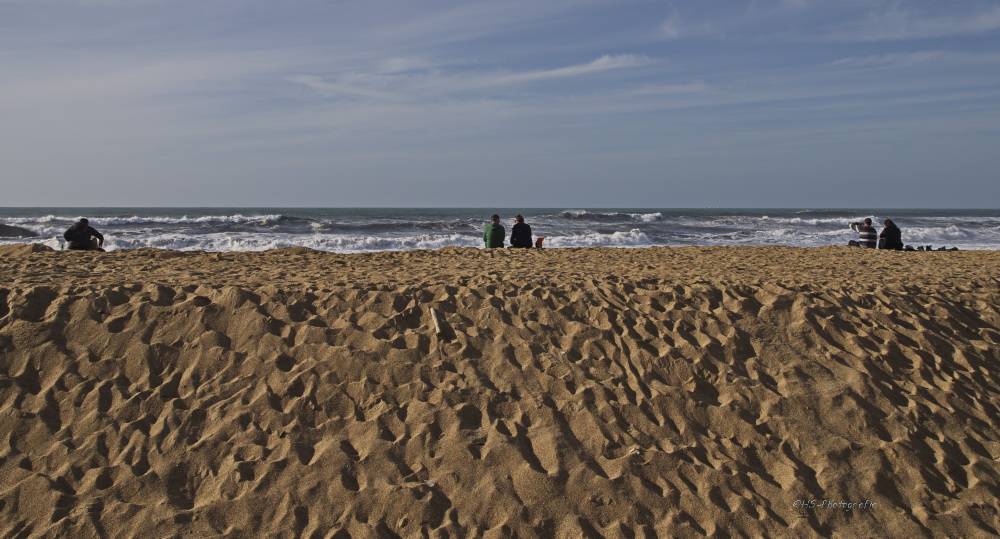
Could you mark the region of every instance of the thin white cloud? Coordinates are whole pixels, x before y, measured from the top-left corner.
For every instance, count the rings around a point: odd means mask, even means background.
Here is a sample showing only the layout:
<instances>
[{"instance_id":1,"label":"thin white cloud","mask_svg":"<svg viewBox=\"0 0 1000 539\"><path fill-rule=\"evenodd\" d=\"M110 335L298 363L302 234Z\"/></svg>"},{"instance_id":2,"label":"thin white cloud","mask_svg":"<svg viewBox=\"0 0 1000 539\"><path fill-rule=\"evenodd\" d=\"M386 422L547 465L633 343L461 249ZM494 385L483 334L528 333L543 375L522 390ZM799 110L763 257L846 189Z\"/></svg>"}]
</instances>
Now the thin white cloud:
<instances>
[{"instance_id":1,"label":"thin white cloud","mask_svg":"<svg viewBox=\"0 0 1000 539\"><path fill-rule=\"evenodd\" d=\"M129 9L87 8L68 0L0 4L0 155L10 176L27 186L42 185L32 200L50 200L47 192L61 189L54 178L92 178L144 191L183 180L193 193L204 180L232 187L248 177L259 177L263 201L274 178L282 178L280 191L309 190L300 178L354 182L359 171L389 186L395 177L416 180L454 173L454 161L464 159L476 172L479 158L518 162L517 156L533 156L538 167L566 170L567 176L595 177L595 168L574 166L572 157L607 159L607 170L632 167L627 152L646 155L642 173L658 174L666 147L678 158L701 148L690 169L738 170L713 156L766 150L795 161L799 154L782 150L794 142L827 156L830 141L854 144L847 132L877 132L881 140L904 136L933 146L955 134L986 146L995 140L996 109L1000 53L990 54L985 40L953 40L930 45L887 41L922 36L981 36L997 31L1000 9L979 0L949 4L950 14L927 0L756 0L736 6L677 1L678 10L647 0L578 0L477 2L387 0L388 7L358 0L294 2L296 9L259 0L240 2L158 0ZM886 154L886 163L907 162L907 153ZM779 47L774 44L809 41L807 46ZM992 168L980 167L975 173L985 177ZM699 38L680 47L676 39ZM948 161L963 170L965 160Z\"/></svg>"},{"instance_id":2,"label":"thin white cloud","mask_svg":"<svg viewBox=\"0 0 1000 539\"><path fill-rule=\"evenodd\" d=\"M668 40L699 38L749 39L764 42L875 42L989 35L1000 31L1000 7L994 2L971 2L950 4L944 12L933 11L935 4L926 2L900 2L892 0L865 0L861 2L817 2L806 0L751 1L743 10L736 6L725 9L696 9L686 5L684 10L675 8L659 27L659 37Z\"/></svg>"},{"instance_id":3,"label":"thin white cloud","mask_svg":"<svg viewBox=\"0 0 1000 539\"><path fill-rule=\"evenodd\" d=\"M393 56L376 61L375 71L382 73L399 73L417 71L422 71L434 68L440 67L441 63L425 56Z\"/></svg>"},{"instance_id":4,"label":"thin white cloud","mask_svg":"<svg viewBox=\"0 0 1000 539\"><path fill-rule=\"evenodd\" d=\"M686 94L704 94L711 90L710 86L703 82L698 81L684 84L662 84L648 85L632 91L627 94L635 97L642 96L660 96Z\"/></svg>"},{"instance_id":5,"label":"thin white cloud","mask_svg":"<svg viewBox=\"0 0 1000 539\"><path fill-rule=\"evenodd\" d=\"M440 99L457 93L486 90L495 91L499 88L535 82L577 78L617 70L621 70L649 65L653 62L645 57L627 54L617 55L604 55L590 62L545 70L529 70L518 72L461 70L443 71L436 68L404 73L391 73L347 72L328 77L313 75L300 75L288 78L289 82L303 86L323 97L334 98L364 98L398 102ZM426 61L425 65L440 66L440 64Z\"/></svg>"},{"instance_id":6,"label":"thin white cloud","mask_svg":"<svg viewBox=\"0 0 1000 539\"><path fill-rule=\"evenodd\" d=\"M183 95L202 95L224 91L224 87L240 84L260 74L278 69L288 61L287 53L207 53L185 56L154 58L124 52L118 55L101 56L66 53L34 56L34 62L2 63L7 76L0 80L0 98L5 102L16 104L19 100L80 103L122 104Z\"/></svg>"},{"instance_id":7,"label":"thin white cloud","mask_svg":"<svg viewBox=\"0 0 1000 539\"><path fill-rule=\"evenodd\" d=\"M664 39L671 40L717 35L719 32L720 19L696 22L683 17L676 11L659 26L659 37Z\"/></svg>"},{"instance_id":8,"label":"thin white cloud","mask_svg":"<svg viewBox=\"0 0 1000 539\"><path fill-rule=\"evenodd\" d=\"M330 80L314 75L300 75L287 78L289 82L300 85L314 92L321 97L338 98L358 98L391 101L404 101L405 93L386 90L393 77L354 73L350 73L339 76L336 80Z\"/></svg>"},{"instance_id":9,"label":"thin white cloud","mask_svg":"<svg viewBox=\"0 0 1000 539\"><path fill-rule=\"evenodd\" d=\"M397 16L394 21L391 9L379 6L375 8L379 13L387 13L390 19L385 23L369 29L365 39L375 43L383 43L406 47L431 47L489 38L527 30L547 27L564 18L567 14L583 10L595 5L607 4L610 0L548 0L541 2L534 0L509 0L502 2L459 2L443 9L427 9L421 4L414 4L404 17Z\"/></svg>"},{"instance_id":10,"label":"thin white cloud","mask_svg":"<svg viewBox=\"0 0 1000 539\"><path fill-rule=\"evenodd\" d=\"M942 16L924 15L911 10L894 7L888 10L871 12L861 21L842 25L822 37L826 40L854 42L891 41L981 35L1000 31L1000 7L996 7L953 15Z\"/></svg>"},{"instance_id":11,"label":"thin white cloud","mask_svg":"<svg viewBox=\"0 0 1000 539\"><path fill-rule=\"evenodd\" d=\"M933 50L931 51L919 51L900 53L893 53L841 58L831 63L830 67L845 68L881 69L902 68L935 64L945 66L954 66L958 64L969 65L976 64L996 66L1000 61L1000 54L976 54L943 50Z\"/></svg>"},{"instance_id":12,"label":"thin white cloud","mask_svg":"<svg viewBox=\"0 0 1000 539\"><path fill-rule=\"evenodd\" d=\"M983 92L937 93L930 95L918 95L886 96L880 99L870 99L856 98L849 101L833 101L827 104L821 104L813 107L817 110L852 109L858 110L867 108L884 110L888 107L908 107L951 103L964 104L980 102L987 100L996 100L1000 95L1000 90L990 92Z\"/></svg>"},{"instance_id":13,"label":"thin white cloud","mask_svg":"<svg viewBox=\"0 0 1000 539\"><path fill-rule=\"evenodd\" d=\"M613 70L642 66L650 63L650 59L630 54L605 55L589 63L570 66L548 70L541 70L505 75L495 78L496 83L517 83L560 78L575 77Z\"/></svg>"}]
</instances>

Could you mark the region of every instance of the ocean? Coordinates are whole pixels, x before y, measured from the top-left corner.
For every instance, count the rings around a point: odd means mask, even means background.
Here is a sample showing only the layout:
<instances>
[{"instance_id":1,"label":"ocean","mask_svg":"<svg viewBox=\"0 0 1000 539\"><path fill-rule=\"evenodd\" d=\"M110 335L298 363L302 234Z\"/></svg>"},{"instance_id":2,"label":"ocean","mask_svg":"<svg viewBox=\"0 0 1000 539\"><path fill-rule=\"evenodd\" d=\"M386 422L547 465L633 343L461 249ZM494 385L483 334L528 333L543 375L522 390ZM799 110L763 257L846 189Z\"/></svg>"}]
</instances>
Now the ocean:
<instances>
[{"instance_id":1,"label":"ocean","mask_svg":"<svg viewBox=\"0 0 1000 539\"><path fill-rule=\"evenodd\" d=\"M880 231L884 219L891 218L902 230L905 245L957 248L963 250L1000 249L1000 210L962 210L740 209L654 209L547 208L541 209L401 208L0 208L0 244L41 243L59 250L63 231L82 216L106 237L106 250L151 248L182 250L225 251L255 251L296 246L341 253L435 249L448 246L483 247L482 232L492 213L499 214L509 236L514 215L521 213L537 238L543 235L545 248L594 247L765 245L813 247L845 244L858 236L848 228L850 223L871 217Z\"/></svg>"}]
</instances>

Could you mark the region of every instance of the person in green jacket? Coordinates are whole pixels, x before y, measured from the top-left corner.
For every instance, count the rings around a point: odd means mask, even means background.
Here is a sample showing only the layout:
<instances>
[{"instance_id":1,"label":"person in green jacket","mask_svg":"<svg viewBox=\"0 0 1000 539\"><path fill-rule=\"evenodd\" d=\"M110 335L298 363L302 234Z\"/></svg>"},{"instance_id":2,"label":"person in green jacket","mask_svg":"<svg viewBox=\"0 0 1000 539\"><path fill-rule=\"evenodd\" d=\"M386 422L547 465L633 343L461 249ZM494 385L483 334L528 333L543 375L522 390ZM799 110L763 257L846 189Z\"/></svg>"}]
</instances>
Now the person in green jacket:
<instances>
[{"instance_id":1,"label":"person in green jacket","mask_svg":"<svg viewBox=\"0 0 1000 539\"><path fill-rule=\"evenodd\" d=\"M500 223L500 217L495 214L491 218L491 223L485 226L483 237L486 248L502 248L504 245L505 229Z\"/></svg>"}]
</instances>

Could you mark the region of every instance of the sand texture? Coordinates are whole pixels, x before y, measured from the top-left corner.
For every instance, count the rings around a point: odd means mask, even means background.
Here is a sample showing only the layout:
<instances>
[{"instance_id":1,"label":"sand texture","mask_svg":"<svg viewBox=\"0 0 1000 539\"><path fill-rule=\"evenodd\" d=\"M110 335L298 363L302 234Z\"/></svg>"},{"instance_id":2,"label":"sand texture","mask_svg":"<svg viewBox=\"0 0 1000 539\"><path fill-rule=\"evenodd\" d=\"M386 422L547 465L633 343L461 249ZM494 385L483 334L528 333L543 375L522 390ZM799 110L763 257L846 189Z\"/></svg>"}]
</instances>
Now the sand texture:
<instances>
[{"instance_id":1,"label":"sand texture","mask_svg":"<svg viewBox=\"0 0 1000 539\"><path fill-rule=\"evenodd\" d=\"M63 252L18 244L0 251L0 537L150 537L632 537L703 536L985 537L1000 534L1000 368L1000 252L884 252L844 247L810 249L771 247L503 250L458 249L346 255L291 249L254 253L190 253L147 249L105 253Z\"/></svg>"}]
</instances>

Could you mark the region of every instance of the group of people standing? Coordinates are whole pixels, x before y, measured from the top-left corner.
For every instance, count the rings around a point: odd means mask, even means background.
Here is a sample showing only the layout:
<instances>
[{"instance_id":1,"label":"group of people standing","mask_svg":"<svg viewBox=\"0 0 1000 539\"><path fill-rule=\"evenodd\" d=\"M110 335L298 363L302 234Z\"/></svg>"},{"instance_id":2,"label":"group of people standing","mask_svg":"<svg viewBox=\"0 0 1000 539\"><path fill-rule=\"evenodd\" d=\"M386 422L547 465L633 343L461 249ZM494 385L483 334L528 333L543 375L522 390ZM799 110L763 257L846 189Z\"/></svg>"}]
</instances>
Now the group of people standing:
<instances>
[{"instance_id":1,"label":"group of people standing","mask_svg":"<svg viewBox=\"0 0 1000 539\"><path fill-rule=\"evenodd\" d=\"M522 216L519 214L514 217L514 224L511 230L510 241L510 248L533 248L531 227L525 223ZM491 222L484 228L483 238L486 248L504 248L505 231L504 227L500 224L500 216L495 214L491 218Z\"/></svg>"},{"instance_id":2,"label":"group of people standing","mask_svg":"<svg viewBox=\"0 0 1000 539\"><path fill-rule=\"evenodd\" d=\"M901 237L901 229L898 228L891 219L886 219L884 222L885 227L880 234L877 231L872 225L872 218L865 218L863 222L855 222L850 225L851 229L857 231L859 236L858 240L850 240L848 245L893 250L903 250L904 246Z\"/></svg>"}]
</instances>

